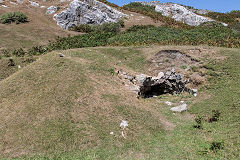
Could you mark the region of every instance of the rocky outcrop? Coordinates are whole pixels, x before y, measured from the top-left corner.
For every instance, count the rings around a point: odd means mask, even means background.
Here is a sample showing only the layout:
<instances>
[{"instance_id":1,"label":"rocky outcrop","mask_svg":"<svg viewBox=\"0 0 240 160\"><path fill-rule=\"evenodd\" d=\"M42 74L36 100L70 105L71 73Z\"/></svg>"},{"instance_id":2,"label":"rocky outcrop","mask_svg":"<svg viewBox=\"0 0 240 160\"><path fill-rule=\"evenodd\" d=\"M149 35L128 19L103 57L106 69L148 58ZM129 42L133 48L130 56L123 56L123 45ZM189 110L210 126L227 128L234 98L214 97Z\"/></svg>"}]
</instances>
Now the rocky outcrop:
<instances>
[{"instance_id":1,"label":"rocky outcrop","mask_svg":"<svg viewBox=\"0 0 240 160\"><path fill-rule=\"evenodd\" d=\"M178 21L182 22L191 26L197 26L205 22L209 22L214 21L213 19L196 14L197 13L201 14L209 12L206 10L198 10L189 8L178 4L170 3L161 3L157 1L153 1L151 2L140 2L141 4L146 5L155 6L155 11L160 13L164 16L170 17ZM226 26L228 25L224 23L223 23L222 24Z\"/></svg>"},{"instance_id":2,"label":"rocky outcrop","mask_svg":"<svg viewBox=\"0 0 240 160\"><path fill-rule=\"evenodd\" d=\"M67 9L58 14L54 14L54 19L60 27L65 28L63 29L68 29L81 24L99 24L111 22L116 22L122 17L126 16L126 15L112 8L101 2L94 0L86 0L82 1L78 0L74 0L74 1L70 3Z\"/></svg>"},{"instance_id":3,"label":"rocky outcrop","mask_svg":"<svg viewBox=\"0 0 240 160\"><path fill-rule=\"evenodd\" d=\"M40 6L37 2L29 1L30 4L35 7L39 7Z\"/></svg>"},{"instance_id":4,"label":"rocky outcrop","mask_svg":"<svg viewBox=\"0 0 240 160\"><path fill-rule=\"evenodd\" d=\"M143 97L149 97L156 96L169 93L171 94L174 93L180 93L185 91L189 91L186 89L185 84L188 83L188 80L184 80L184 76L180 74L176 73L177 72L173 69L170 71L165 72L167 73L159 72L158 77L154 77L142 74L134 76L130 75L129 76L126 72L118 71L118 76L122 79L124 80L124 84L132 91L136 93L138 96Z\"/></svg>"},{"instance_id":5,"label":"rocky outcrop","mask_svg":"<svg viewBox=\"0 0 240 160\"><path fill-rule=\"evenodd\" d=\"M58 9L56 6L49 6L51 7L47 8L46 13L48 15L55 13Z\"/></svg>"}]
</instances>

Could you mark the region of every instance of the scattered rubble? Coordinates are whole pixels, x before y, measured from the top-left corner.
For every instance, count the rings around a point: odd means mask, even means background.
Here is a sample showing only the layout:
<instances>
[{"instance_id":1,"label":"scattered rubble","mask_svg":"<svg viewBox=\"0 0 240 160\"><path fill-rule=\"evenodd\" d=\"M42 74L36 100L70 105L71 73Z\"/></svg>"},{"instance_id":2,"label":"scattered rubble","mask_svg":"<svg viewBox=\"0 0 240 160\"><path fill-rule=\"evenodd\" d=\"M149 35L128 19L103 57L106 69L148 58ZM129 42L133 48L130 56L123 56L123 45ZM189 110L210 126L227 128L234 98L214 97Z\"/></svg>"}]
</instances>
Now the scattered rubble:
<instances>
[{"instance_id":1,"label":"scattered rubble","mask_svg":"<svg viewBox=\"0 0 240 160\"><path fill-rule=\"evenodd\" d=\"M193 94L192 95L196 97L197 95L197 91L199 90L195 89L189 89L189 93Z\"/></svg>"},{"instance_id":2,"label":"scattered rubble","mask_svg":"<svg viewBox=\"0 0 240 160\"><path fill-rule=\"evenodd\" d=\"M122 120L120 124L120 128L125 129L127 126L128 128L128 122L124 120Z\"/></svg>"},{"instance_id":3,"label":"scattered rubble","mask_svg":"<svg viewBox=\"0 0 240 160\"><path fill-rule=\"evenodd\" d=\"M57 23L58 25L64 29L68 29L81 24L100 24L112 22L116 22L126 15L121 12L118 11L103 3L96 0L84 0L86 1L73 0L69 5L67 9L59 13L54 15L54 19Z\"/></svg>"},{"instance_id":4,"label":"scattered rubble","mask_svg":"<svg viewBox=\"0 0 240 160\"><path fill-rule=\"evenodd\" d=\"M165 102L165 104L169 105L167 106L172 106L173 103L168 101Z\"/></svg>"}]
</instances>

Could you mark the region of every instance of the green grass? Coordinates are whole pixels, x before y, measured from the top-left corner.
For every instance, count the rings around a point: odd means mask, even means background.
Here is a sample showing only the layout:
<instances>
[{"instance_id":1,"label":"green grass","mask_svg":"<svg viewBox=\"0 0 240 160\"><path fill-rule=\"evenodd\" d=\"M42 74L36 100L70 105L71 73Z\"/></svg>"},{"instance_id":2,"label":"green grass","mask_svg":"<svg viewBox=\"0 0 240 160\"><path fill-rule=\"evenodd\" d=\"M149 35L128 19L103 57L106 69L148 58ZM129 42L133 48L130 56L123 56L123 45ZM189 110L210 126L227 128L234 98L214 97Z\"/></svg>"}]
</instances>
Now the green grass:
<instances>
[{"instance_id":1,"label":"green grass","mask_svg":"<svg viewBox=\"0 0 240 160\"><path fill-rule=\"evenodd\" d=\"M107 42L112 45L119 45L126 46L133 45L154 44L173 45L171 44L178 45L193 45L206 44L211 46L228 47L239 47L239 38L231 29L224 27L196 27L193 29L188 30L182 29L177 29L166 27L155 27L151 26L144 28L140 26L134 26L128 30L124 33L116 35L117 36L111 37Z\"/></svg>"},{"instance_id":2,"label":"green grass","mask_svg":"<svg viewBox=\"0 0 240 160\"><path fill-rule=\"evenodd\" d=\"M223 61L217 62L212 61L206 66L214 72L219 73L214 76L209 76L209 84L201 90L197 99L207 95L211 95L208 99L195 102L196 98L185 95L164 95L156 98L146 99L137 99L130 94L117 89L122 86L117 77L110 74L109 70L117 66L133 71L146 72L148 64L145 60L149 53L141 52L141 47L118 47L114 48L89 48L61 51L66 57L61 58L54 52L42 56L35 62L12 75L6 80L0 81L0 125L0 152L1 158L32 159L156 159L238 159L240 151L240 139L239 135L240 123L239 114L240 68L239 64L240 54L239 49L231 49L217 48L216 50L226 57ZM185 118L189 113L175 114L169 111L170 107L163 103L167 100L178 102L184 99L189 105L188 112L197 116L208 117L212 115L212 110L219 110L221 113L219 121L213 123L203 122L203 130L193 128L195 118ZM129 121L127 139L120 138L119 125L122 119ZM164 131L160 119L161 115L176 126L174 130ZM211 142L224 142L223 148L216 152L211 151ZM117 136L109 135L112 130Z\"/></svg>"},{"instance_id":3,"label":"green grass","mask_svg":"<svg viewBox=\"0 0 240 160\"><path fill-rule=\"evenodd\" d=\"M31 55L38 55L49 52L55 50L67 49L76 48L91 47L104 46L130 46L149 45L153 44L168 45L205 45L221 47L235 48L239 48L240 46L239 34L231 29L230 28L218 25L214 25L212 26L202 26L196 27L192 29L185 29L166 27L142 26L134 26L130 28L124 32L119 33L111 32L92 32L87 34L75 36L63 37L64 38L58 37L55 41L51 41L48 45L44 46L37 46L33 47L26 52L26 54Z\"/></svg>"}]
</instances>

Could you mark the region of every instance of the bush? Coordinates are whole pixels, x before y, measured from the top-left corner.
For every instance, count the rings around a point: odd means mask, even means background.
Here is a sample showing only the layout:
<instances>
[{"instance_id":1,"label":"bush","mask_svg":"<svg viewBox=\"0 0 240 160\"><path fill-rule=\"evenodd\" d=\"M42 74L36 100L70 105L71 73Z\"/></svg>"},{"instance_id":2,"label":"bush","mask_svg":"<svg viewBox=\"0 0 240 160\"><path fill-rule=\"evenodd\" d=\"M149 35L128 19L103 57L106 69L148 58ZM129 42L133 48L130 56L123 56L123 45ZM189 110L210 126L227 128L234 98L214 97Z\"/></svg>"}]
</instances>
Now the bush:
<instances>
[{"instance_id":1,"label":"bush","mask_svg":"<svg viewBox=\"0 0 240 160\"><path fill-rule=\"evenodd\" d=\"M240 34L240 22L235 22L229 25L229 27L235 31L239 36Z\"/></svg>"},{"instance_id":2,"label":"bush","mask_svg":"<svg viewBox=\"0 0 240 160\"><path fill-rule=\"evenodd\" d=\"M10 51L9 50L5 50L5 48L2 52L3 56L6 57L10 57Z\"/></svg>"},{"instance_id":3,"label":"bush","mask_svg":"<svg viewBox=\"0 0 240 160\"><path fill-rule=\"evenodd\" d=\"M29 56L34 55L39 55L44 53L49 50L45 47L43 46L35 46L33 47L29 50L28 51L28 55L31 55Z\"/></svg>"},{"instance_id":4,"label":"bush","mask_svg":"<svg viewBox=\"0 0 240 160\"><path fill-rule=\"evenodd\" d=\"M13 59L11 57L8 61L8 66L15 66L15 63Z\"/></svg>"},{"instance_id":5,"label":"bush","mask_svg":"<svg viewBox=\"0 0 240 160\"><path fill-rule=\"evenodd\" d=\"M12 55L16 56L21 57L25 55L25 51L21 48L17 49L15 49L12 53Z\"/></svg>"},{"instance_id":6,"label":"bush","mask_svg":"<svg viewBox=\"0 0 240 160\"><path fill-rule=\"evenodd\" d=\"M195 122L198 124L194 125L194 128L201 129L203 129L202 124L202 120L204 119L200 116L197 118L195 118Z\"/></svg>"},{"instance_id":7,"label":"bush","mask_svg":"<svg viewBox=\"0 0 240 160\"><path fill-rule=\"evenodd\" d=\"M78 26L75 26L72 30L74 31L88 33L93 32L93 27L90 25L86 24L82 24Z\"/></svg>"},{"instance_id":8,"label":"bush","mask_svg":"<svg viewBox=\"0 0 240 160\"><path fill-rule=\"evenodd\" d=\"M113 23L104 23L100 25L96 25L82 24L78 26L76 26L72 29L73 31L89 33L94 32L106 32L104 33L111 32L116 33L120 32L120 28L124 27L124 21L120 20L119 22Z\"/></svg>"},{"instance_id":9,"label":"bush","mask_svg":"<svg viewBox=\"0 0 240 160\"><path fill-rule=\"evenodd\" d=\"M218 21L223 22L229 24L233 24L231 23L239 22L235 19L240 18L240 11L238 10L234 10L228 13L222 13L214 12L210 12L204 15L205 16L207 16Z\"/></svg>"},{"instance_id":10,"label":"bush","mask_svg":"<svg viewBox=\"0 0 240 160\"><path fill-rule=\"evenodd\" d=\"M153 25L140 25L142 26L138 25L135 25L126 30L126 32L136 32L140 30L149 29L156 27Z\"/></svg>"},{"instance_id":11,"label":"bush","mask_svg":"<svg viewBox=\"0 0 240 160\"><path fill-rule=\"evenodd\" d=\"M127 46L132 45L144 45L149 44L172 45L196 45L205 44L210 46L227 47L240 47L240 37L235 34L230 28L224 27L195 27L192 29L184 29L165 27L160 27L134 26L123 33L118 34L108 40L108 44L113 45Z\"/></svg>"},{"instance_id":12,"label":"bush","mask_svg":"<svg viewBox=\"0 0 240 160\"><path fill-rule=\"evenodd\" d=\"M224 148L223 145L224 147L224 143L222 142L215 142L215 141L211 143L210 148L211 151L216 152Z\"/></svg>"},{"instance_id":13,"label":"bush","mask_svg":"<svg viewBox=\"0 0 240 160\"><path fill-rule=\"evenodd\" d=\"M12 12L10 13L6 13L1 15L0 18L1 23L5 24L7 23L11 23L15 22L16 24L23 23L27 22L27 18L28 19L26 15L24 13L20 12Z\"/></svg>"},{"instance_id":14,"label":"bush","mask_svg":"<svg viewBox=\"0 0 240 160\"><path fill-rule=\"evenodd\" d=\"M212 117L208 119L208 121L209 123L216 122L219 120L220 114L221 114L219 110L213 110L212 113Z\"/></svg>"},{"instance_id":15,"label":"bush","mask_svg":"<svg viewBox=\"0 0 240 160\"><path fill-rule=\"evenodd\" d=\"M130 28L124 32L119 32L113 26L117 24L105 24L98 26L98 28L93 31L89 33L76 36L59 38L45 46L38 46L34 47L28 51L28 55L39 55L49 51L56 50L76 48L89 47L104 46L108 45L115 46L132 46L153 44L168 45L200 45L205 44L205 45L222 47L239 48L240 46L240 37L234 32L230 28L222 26L207 27L201 26L190 29L177 28L165 27L157 27L149 25L147 26L134 26Z\"/></svg>"}]
</instances>

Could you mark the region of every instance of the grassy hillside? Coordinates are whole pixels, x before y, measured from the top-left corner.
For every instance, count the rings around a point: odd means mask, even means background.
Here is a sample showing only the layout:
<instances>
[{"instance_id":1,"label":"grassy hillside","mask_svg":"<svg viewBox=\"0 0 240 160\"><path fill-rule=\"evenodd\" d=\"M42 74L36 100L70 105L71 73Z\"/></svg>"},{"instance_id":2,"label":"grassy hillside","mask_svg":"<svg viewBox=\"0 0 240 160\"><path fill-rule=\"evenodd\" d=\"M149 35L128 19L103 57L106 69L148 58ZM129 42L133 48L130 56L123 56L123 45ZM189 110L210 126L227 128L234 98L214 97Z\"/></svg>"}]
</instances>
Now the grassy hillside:
<instances>
[{"instance_id":1,"label":"grassy hillside","mask_svg":"<svg viewBox=\"0 0 240 160\"><path fill-rule=\"evenodd\" d=\"M75 33L63 30L61 28L57 26L55 21L52 19L52 15L50 16L45 15L45 9L38 8L30 6L20 5L16 6L12 5L11 7L7 8L1 8L0 13L0 15L7 13L13 12L20 11L27 15L29 23L20 24L16 25L15 23L11 24L0 24L0 48L11 49L23 47L21 48L29 48L36 45L42 45L47 44L49 40L53 40L59 36L77 35Z\"/></svg>"},{"instance_id":2,"label":"grassy hillside","mask_svg":"<svg viewBox=\"0 0 240 160\"><path fill-rule=\"evenodd\" d=\"M27 66L0 82L0 152L1 158L14 157L21 159L74 159L237 159L239 155L239 102L239 65L240 53L239 49L225 49L221 48L209 49L209 47L198 47L205 52L194 56L204 56L201 58L209 64L205 66L209 70L207 75L212 75L209 80L209 84L202 88L197 99L187 94L175 95L164 95L159 97L147 99L137 99L121 82L113 72L120 68L129 72L148 73L150 58L161 49L169 49L192 50L197 47L178 47L168 46L162 47L153 46L144 48L140 47L121 48L87 48L62 51L65 57L60 58L56 51L42 56L35 62ZM210 123L203 121L203 130L195 129L194 115L211 117L213 108L221 113L219 122ZM163 103L168 100L173 102L186 101L190 108L188 112L181 114L174 114L169 111L170 107ZM122 137L119 127L121 120L126 120L130 123L126 133L126 140ZM223 149L213 149L214 142L221 142ZM114 135L109 134L114 131ZM217 56L221 58L216 60Z\"/></svg>"}]
</instances>

